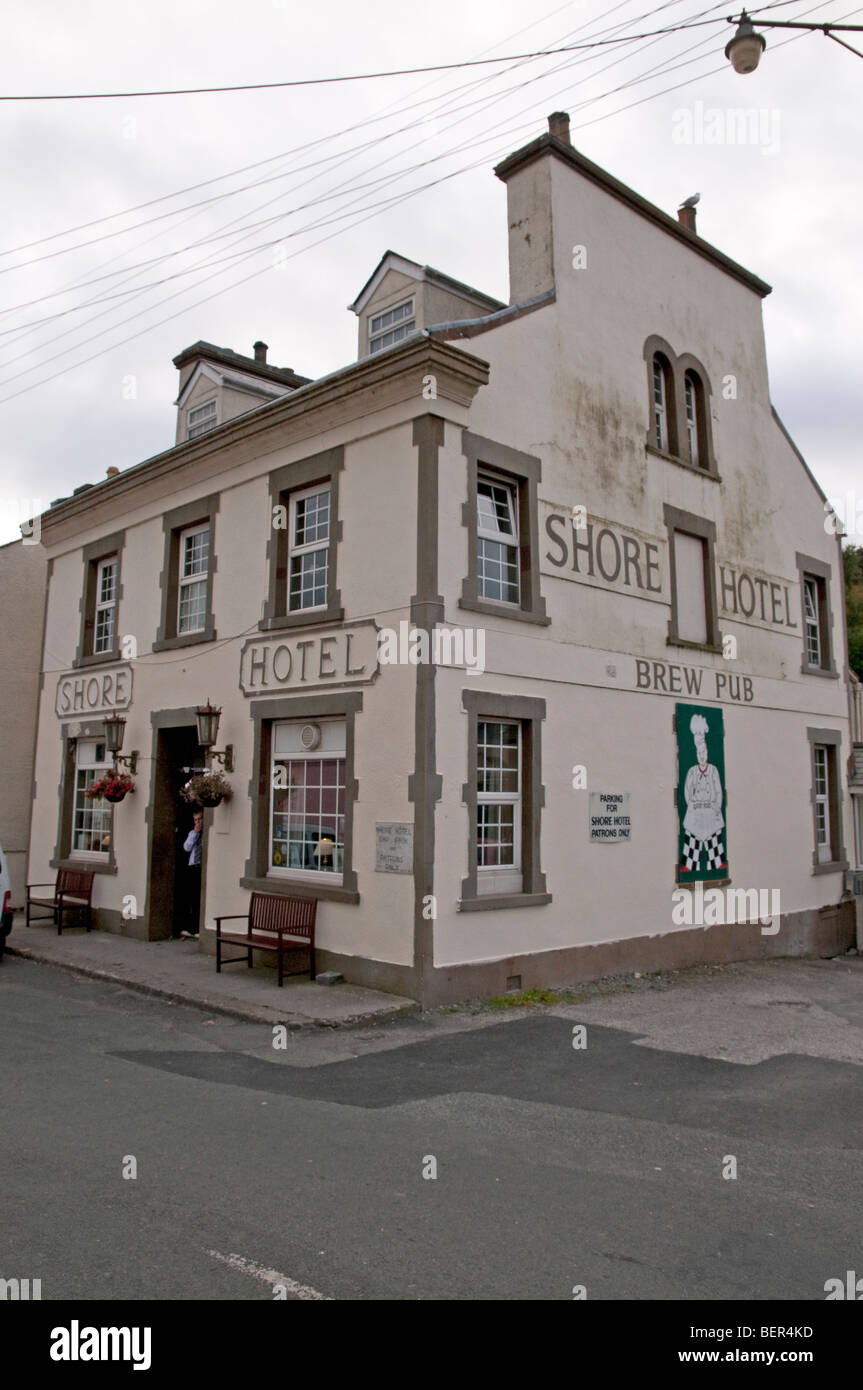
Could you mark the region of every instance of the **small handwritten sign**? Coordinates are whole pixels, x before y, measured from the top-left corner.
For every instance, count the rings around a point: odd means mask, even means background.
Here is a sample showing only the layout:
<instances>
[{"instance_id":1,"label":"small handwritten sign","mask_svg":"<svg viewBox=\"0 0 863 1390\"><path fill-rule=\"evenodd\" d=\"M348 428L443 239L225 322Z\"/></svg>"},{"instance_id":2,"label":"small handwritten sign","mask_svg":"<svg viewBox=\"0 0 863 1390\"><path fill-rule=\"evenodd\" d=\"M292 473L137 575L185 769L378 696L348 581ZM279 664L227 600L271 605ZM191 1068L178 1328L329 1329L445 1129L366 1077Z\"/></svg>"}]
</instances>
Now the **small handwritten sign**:
<instances>
[{"instance_id":1,"label":"small handwritten sign","mask_svg":"<svg viewBox=\"0 0 863 1390\"><path fill-rule=\"evenodd\" d=\"M413 842L414 828L412 823L376 823L376 857L375 872L387 873L411 874L413 870Z\"/></svg>"},{"instance_id":2,"label":"small handwritten sign","mask_svg":"<svg viewBox=\"0 0 863 1390\"><path fill-rule=\"evenodd\" d=\"M613 794L609 793L591 792L589 808L590 826L590 841L598 843L619 843L631 840L630 793Z\"/></svg>"}]
</instances>

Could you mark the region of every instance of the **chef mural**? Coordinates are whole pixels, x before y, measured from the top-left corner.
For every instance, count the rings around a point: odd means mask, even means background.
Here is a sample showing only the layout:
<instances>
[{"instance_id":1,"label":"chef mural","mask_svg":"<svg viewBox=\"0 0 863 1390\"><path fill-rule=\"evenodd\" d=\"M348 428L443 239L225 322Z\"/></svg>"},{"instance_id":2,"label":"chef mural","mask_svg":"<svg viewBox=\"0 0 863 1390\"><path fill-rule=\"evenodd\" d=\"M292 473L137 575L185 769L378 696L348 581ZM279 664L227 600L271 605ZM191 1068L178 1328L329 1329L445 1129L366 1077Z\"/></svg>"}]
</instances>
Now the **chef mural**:
<instances>
[{"instance_id":1,"label":"chef mural","mask_svg":"<svg viewBox=\"0 0 863 1390\"><path fill-rule=\"evenodd\" d=\"M729 878L726 848L724 741L723 711L715 708L678 704L676 708L676 730L678 750L678 801L679 825L677 878L680 883Z\"/></svg>"}]
</instances>

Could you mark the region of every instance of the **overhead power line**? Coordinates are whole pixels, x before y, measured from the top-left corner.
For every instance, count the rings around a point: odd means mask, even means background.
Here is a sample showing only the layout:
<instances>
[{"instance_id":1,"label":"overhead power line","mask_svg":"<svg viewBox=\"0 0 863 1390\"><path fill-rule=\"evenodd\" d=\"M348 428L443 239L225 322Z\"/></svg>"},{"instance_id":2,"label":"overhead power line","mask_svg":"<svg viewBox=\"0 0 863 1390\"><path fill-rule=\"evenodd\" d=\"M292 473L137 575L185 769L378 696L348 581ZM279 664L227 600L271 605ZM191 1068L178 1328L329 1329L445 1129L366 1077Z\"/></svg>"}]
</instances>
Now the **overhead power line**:
<instances>
[{"instance_id":1,"label":"overhead power line","mask_svg":"<svg viewBox=\"0 0 863 1390\"><path fill-rule=\"evenodd\" d=\"M401 192L392 194L378 201L369 204L355 212L344 208L333 216L328 217L321 220L309 222L305 226L287 234L285 239L289 240L326 227L335 224L335 230L331 230L324 236L306 246L298 248L289 259L308 251L311 247L340 234L348 228L343 225L345 218L351 218L349 226L354 226L378 214L384 208L393 206L407 198L414 197L425 189L433 187L475 167L480 163L485 162L485 157L480 157L452 172L429 182ZM489 138L484 131L478 142L476 133L468 137L463 143L452 148L443 155L436 156L409 167L397 170L380 180L374 179L365 183L361 182L351 190L352 194L370 193L374 186L394 180L398 180L410 174L437 163L442 159L460 152L466 146L473 146L474 155L477 151L477 144L487 144ZM687 66L687 63L677 63L672 65L673 61L670 57L665 59L658 67L631 79L610 91L594 97L590 97L579 103L573 109L577 109L597 103L606 97L625 89L630 86L637 85L651 77L655 78L674 71L675 67ZM87 362L101 356L106 352L147 332L160 325L152 323L148 328L142 329L121 340L108 345L102 350L71 364L70 369L83 365ZM249 259L266 247L274 243L266 242L255 246L234 252L222 257L221 263L224 267L226 262L232 262L236 259L243 260ZM43 370L52 360L56 360L58 356L65 356L67 352L72 353L84 347L89 340L86 339L82 342L77 343L60 354L55 354L54 358L50 358L22 373L18 373L18 377L29 375L32 370ZM212 294L208 294L202 299L198 299L195 305L187 305L184 310L178 310L159 321L159 323L166 323L199 304L205 303L218 295L222 291L216 291ZM295 206L290 212L298 212L302 206L311 207L331 199L335 190L332 189L323 194L316 195L308 203ZM47 380L52 380L63 372L56 372L45 378L36 382L32 386L21 388L3 397L4 401L9 400L42 384ZM208 274L203 280L199 280L195 285L189 285L188 289L192 291L209 279L218 278L231 268L229 264L225 270L219 268L213 273ZM236 281L226 287L227 292L264 272L260 268ZM268 222L280 220L280 214L275 217L263 219L257 224L253 223L241 229L246 236L257 226L266 226ZM212 272L213 265L219 266L221 262L211 260L208 267L206 263L193 267L189 267L185 274L198 270L208 269ZM504 133L498 124L489 129L494 132L492 137L496 144ZM664 89L664 91L674 90L678 87L688 85L692 81L699 80L698 76L688 81L674 84L671 88ZM765 9L775 8L784 3L799 3L799 0L777 0L776 5L764 6ZM675 31L670 27L663 30L653 31L654 43L660 35ZM136 287L134 292L138 293L149 288L154 288L165 281L157 281L149 287ZM673 27L678 30L697 26L691 21ZM651 100L665 92L650 95L633 104L638 106L642 102ZM209 241L220 239L218 235L206 237L197 245L206 245ZM624 40L632 41L647 36L637 35L623 35ZM668 0L668 3L659 6L658 9L670 8L672 4L681 2L678 0ZM572 66L572 59L566 62L558 64L558 68L568 68ZM617 114L617 110L595 118L599 120L606 119L610 116ZM577 48L577 45L573 45L568 48L560 48L556 51L571 53L573 48ZM501 74L497 74L492 77L482 79L483 82L499 80ZM160 306L154 305L147 310L143 311L144 314L157 311ZM17 379L14 375L2 384L5 386L10 385ZM591 61L590 57L586 54L577 62ZM126 321L127 323L143 315L136 314ZM501 94L492 99L496 101L506 94ZM122 328L123 324L115 324L114 328ZM701 22L709 24L716 21L707 20ZM451 93L443 100L447 101L451 99ZM347 188L342 184L342 192L346 192ZM545 73L545 78L549 77L552 73ZM355 198L354 201L362 201L362 198ZM698 47L710 40L704 40ZM455 124L460 124L461 120L456 120ZM169 279L176 278L172 276L164 278ZM362 171L367 175L370 171ZM264 164L269 161L260 161ZM689 62L694 60L689 58ZM12 364L7 362L7 366ZM716 9L720 8L717 4Z\"/></svg>"},{"instance_id":2,"label":"overhead power line","mask_svg":"<svg viewBox=\"0 0 863 1390\"><path fill-rule=\"evenodd\" d=\"M264 83L250 83L179 89L162 89L141 91L39 94L0 94L0 101L36 101L128 99L270 90L371 80L459 70L473 67L534 59L672 33L701 24L718 24L717 19L697 21L691 24L684 23L640 34L611 38L512 55L466 60L455 63L426 65L419 67Z\"/></svg>"}]
</instances>

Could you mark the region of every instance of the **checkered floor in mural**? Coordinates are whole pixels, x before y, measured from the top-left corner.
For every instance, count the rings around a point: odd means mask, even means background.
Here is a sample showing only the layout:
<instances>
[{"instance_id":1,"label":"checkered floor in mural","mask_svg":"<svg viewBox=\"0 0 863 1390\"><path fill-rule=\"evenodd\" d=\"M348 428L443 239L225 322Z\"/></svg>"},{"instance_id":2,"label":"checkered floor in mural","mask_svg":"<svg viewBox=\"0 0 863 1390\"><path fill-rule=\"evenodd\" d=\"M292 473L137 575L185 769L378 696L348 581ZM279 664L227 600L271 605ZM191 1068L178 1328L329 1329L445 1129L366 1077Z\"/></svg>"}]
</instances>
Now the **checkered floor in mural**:
<instances>
[{"instance_id":1,"label":"checkered floor in mural","mask_svg":"<svg viewBox=\"0 0 863 1390\"><path fill-rule=\"evenodd\" d=\"M683 872L690 872L701 869L701 859L702 855L706 856L706 862L704 866L707 871L726 868L724 857L725 853L721 835L719 831L707 840L700 840L694 837L691 833L687 832L683 853Z\"/></svg>"}]
</instances>

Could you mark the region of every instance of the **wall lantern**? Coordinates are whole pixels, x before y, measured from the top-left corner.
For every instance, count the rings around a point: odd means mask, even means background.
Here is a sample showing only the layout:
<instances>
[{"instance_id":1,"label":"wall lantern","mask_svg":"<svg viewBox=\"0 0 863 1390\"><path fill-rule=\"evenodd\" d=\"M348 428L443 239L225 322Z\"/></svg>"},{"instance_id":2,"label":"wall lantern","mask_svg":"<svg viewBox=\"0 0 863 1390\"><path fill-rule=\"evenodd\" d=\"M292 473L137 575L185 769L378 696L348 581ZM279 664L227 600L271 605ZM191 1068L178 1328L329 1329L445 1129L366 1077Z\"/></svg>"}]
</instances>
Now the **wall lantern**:
<instances>
[{"instance_id":1,"label":"wall lantern","mask_svg":"<svg viewBox=\"0 0 863 1390\"><path fill-rule=\"evenodd\" d=\"M195 711L199 745L206 750L206 760L208 765L215 760L222 762L225 772L233 772L233 744L228 744L223 752L216 750L214 746L218 739L221 708L213 707L208 699L206 705L197 707Z\"/></svg>"},{"instance_id":2,"label":"wall lantern","mask_svg":"<svg viewBox=\"0 0 863 1390\"><path fill-rule=\"evenodd\" d=\"M138 750L134 750L128 757L119 756L123 746L126 723L126 719L121 715L114 713L105 717L104 722L106 746L113 759L114 766L123 765L128 767L130 774L135 774L137 767Z\"/></svg>"}]
</instances>

